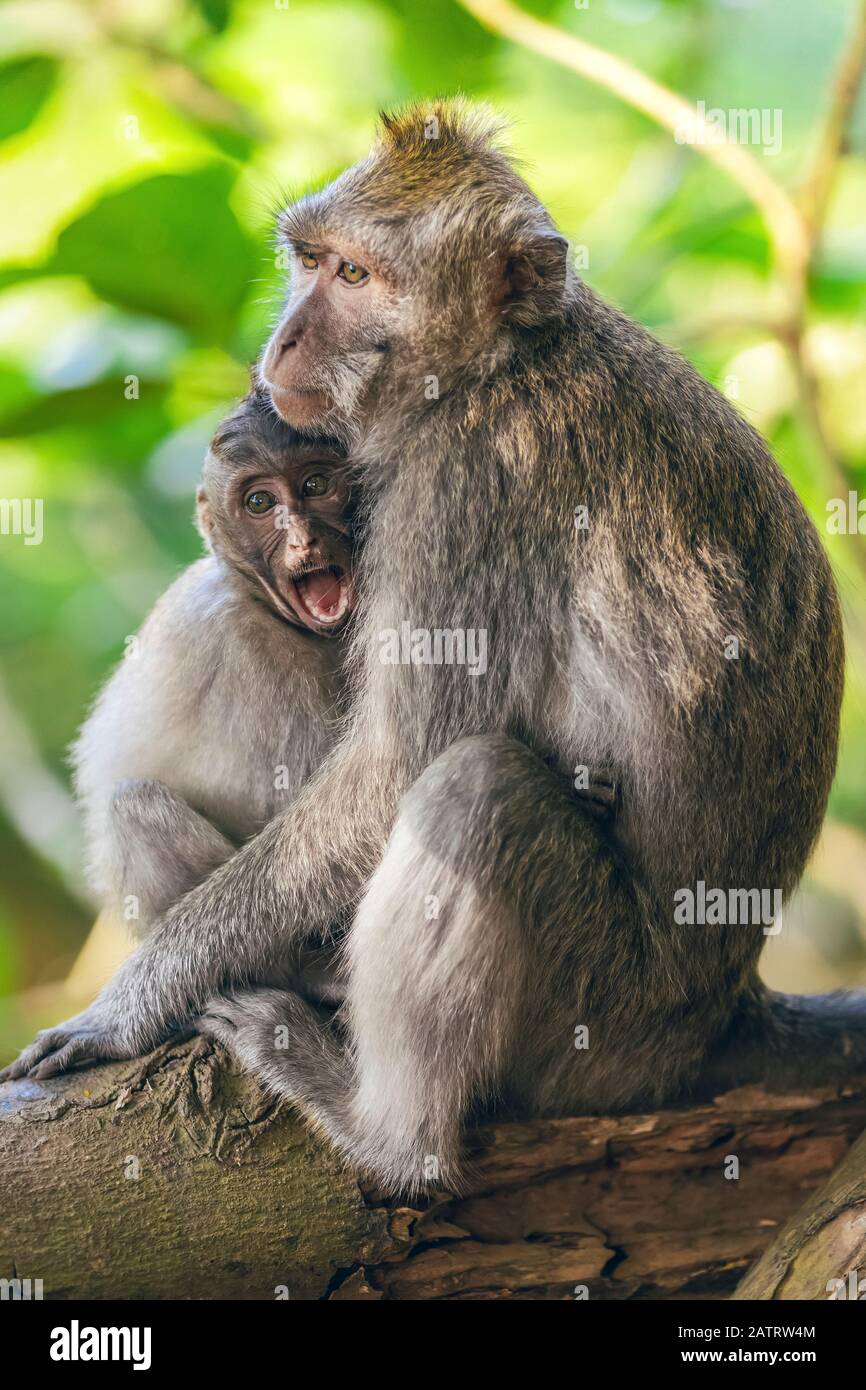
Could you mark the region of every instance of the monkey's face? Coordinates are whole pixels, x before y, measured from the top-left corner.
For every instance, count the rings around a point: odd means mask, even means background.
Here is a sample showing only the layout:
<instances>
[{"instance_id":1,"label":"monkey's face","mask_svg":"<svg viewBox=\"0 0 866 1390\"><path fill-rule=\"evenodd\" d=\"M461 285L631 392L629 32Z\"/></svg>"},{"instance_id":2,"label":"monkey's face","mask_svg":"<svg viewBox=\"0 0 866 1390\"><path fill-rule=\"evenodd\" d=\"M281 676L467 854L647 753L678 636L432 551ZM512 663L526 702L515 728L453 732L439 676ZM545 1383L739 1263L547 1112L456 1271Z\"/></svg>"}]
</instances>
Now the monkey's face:
<instances>
[{"instance_id":1,"label":"monkey's face","mask_svg":"<svg viewBox=\"0 0 866 1390\"><path fill-rule=\"evenodd\" d=\"M323 635L338 633L354 609L356 599L353 581L353 506L345 459L332 439L305 440L278 418L265 397L253 393L220 425L205 463L203 484L198 493L197 522L206 542L223 560L256 584L274 611L286 621Z\"/></svg>"},{"instance_id":2,"label":"monkey's face","mask_svg":"<svg viewBox=\"0 0 866 1390\"><path fill-rule=\"evenodd\" d=\"M286 309L260 363L260 378L280 416L295 427L328 429L351 441L355 429L380 410L427 409L468 371L482 374L511 351L517 334L537 328L564 308L567 278L567 246L534 196L490 143L468 136L443 107L436 138L426 138L422 113L417 110L390 122L372 155L317 194L308 196L282 214L279 229L293 252L292 282Z\"/></svg>"},{"instance_id":3,"label":"monkey's face","mask_svg":"<svg viewBox=\"0 0 866 1390\"><path fill-rule=\"evenodd\" d=\"M288 621L324 635L341 630L356 604L353 585L350 492L345 479L345 465L333 458L315 456L316 449L301 452L301 456L285 460L278 471L245 473L235 480L232 508L235 538L276 611Z\"/></svg>"},{"instance_id":4,"label":"monkey's face","mask_svg":"<svg viewBox=\"0 0 866 1390\"><path fill-rule=\"evenodd\" d=\"M399 332L398 295L372 266L354 258L347 239L338 249L323 243L294 242L291 290L282 322L268 345L261 367L262 379L280 416L296 428L336 428L356 417L370 394Z\"/></svg>"}]
</instances>

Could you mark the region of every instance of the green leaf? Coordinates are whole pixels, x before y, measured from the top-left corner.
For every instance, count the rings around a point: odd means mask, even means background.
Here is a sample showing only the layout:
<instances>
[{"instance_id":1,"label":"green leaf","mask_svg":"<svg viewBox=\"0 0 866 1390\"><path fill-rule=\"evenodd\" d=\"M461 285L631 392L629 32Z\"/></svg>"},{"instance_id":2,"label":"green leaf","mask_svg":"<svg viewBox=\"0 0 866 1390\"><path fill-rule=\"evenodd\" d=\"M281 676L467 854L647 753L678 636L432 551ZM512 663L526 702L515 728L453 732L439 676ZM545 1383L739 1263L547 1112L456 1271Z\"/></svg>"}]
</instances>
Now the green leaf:
<instances>
[{"instance_id":1,"label":"green leaf","mask_svg":"<svg viewBox=\"0 0 866 1390\"><path fill-rule=\"evenodd\" d=\"M28 281L43 278L45 273L43 267L37 267L11 264L0 269L0 292L8 288L22 284Z\"/></svg>"},{"instance_id":2,"label":"green leaf","mask_svg":"<svg viewBox=\"0 0 866 1390\"><path fill-rule=\"evenodd\" d=\"M15 363L0 359L0 418L13 412L22 410L36 397L36 393L30 384L26 373Z\"/></svg>"},{"instance_id":3,"label":"green leaf","mask_svg":"<svg viewBox=\"0 0 866 1390\"><path fill-rule=\"evenodd\" d=\"M168 409L169 385L159 381L141 381L139 400L129 401L124 398L124 384L122 378L109 378L76 390L61 391L32 400L9 410L0 419L0 432L6 440L55 434L86 437L89 457L94 467L107 466L113 471L139 466L172 426Z\"/></svg>"},{"instance_id":4,"label":"green leaf","mask_svg":"<svg viewBox=\"0 0 866 1390\"><path fill-rule=\"evenodd\" d=\"M43 55L14 60L0 66L0 141L24 131L33 121L55 85L59 64L53 59Z\"/></svg>"},{"instance_id":5,"label":"green leaf","mask_svg":"<svg viewBox=\"0 0 866 1390\"><path fill-rule=\"evenodd\" d=\"M183 114L187 120L191 120L199 131L209 140L217 152L238 163L249 163L258 144L255 136L238 128L217 122L204 120L186 108Z\"/></svg>"},{"instance_id":6,"label":"green leaf","mask_svg":"<svg viewBox=\"0 0 866 1390\"><path fill-rule=\"evenodd\" d=\"M401 74L416 92L431 95L462 90L470 91L489 82L495 70L495 60L504 48L504 41L484 27L452 0L427 0L420 5L414 0L388 0L388 8L399 17L394 33L396 56Z\"/></svg>"},{"instance_id":7,"label":"green leaf","mask_svg":"<svg viewBox=\"0 0 866 1390\"><path fill-rule=\"evenodd\" d=\"M77 274L83 276L98 295L109 302L170 320L211 341L227 341L234 318L257 267L256 252L228 204L235 175L226 165L211 165L183 174L162 174L107 195L61 233L55 256L44 269L45 274Z\"/></svg>"},{"instance_id":8,"label":"green leaf","mask_svg":"<svg viewBox=\"0 0 866 1390\"><path fill-rule=\"evenodd\" d=\"M196 0L196 7L202 15L209 28L215 33L223 33L231 18L232 8L231 0Z\"/></svg>"}]
</instances>

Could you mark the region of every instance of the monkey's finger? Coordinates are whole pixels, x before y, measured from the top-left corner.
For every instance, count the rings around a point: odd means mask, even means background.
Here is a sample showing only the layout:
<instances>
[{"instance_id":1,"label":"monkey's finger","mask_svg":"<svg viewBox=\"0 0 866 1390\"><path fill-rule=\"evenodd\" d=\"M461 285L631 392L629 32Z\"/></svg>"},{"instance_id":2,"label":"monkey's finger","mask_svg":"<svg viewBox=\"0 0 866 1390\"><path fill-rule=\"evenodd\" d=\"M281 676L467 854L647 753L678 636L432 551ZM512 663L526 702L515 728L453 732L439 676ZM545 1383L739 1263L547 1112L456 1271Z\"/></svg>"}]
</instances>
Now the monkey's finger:
<instances>
[{"instance_id":1,"label":"monkey's finger","mask_svg":"<svg viewBox=\"0 0 866 1390\"><path fill-rule=\"evenodd\" d=\"M64 1030L54 1029L39 1034L34 1042L22 1051L18 1058L0 1072L0 1082L17 1080L29 1075L39 1062L48 1054L63 1046L70 1036Z\"/></svg>"},{"instance_id":2,"label":"monkey's finger","mask_svg":"<svg viewBox=\"0 0 866 1390\"><path fill-rule=\"evenodd\" d=\"M87 1060L94 1060L105 1053L96 1038L79 1038L74 1039L42 1061L31 1073L33 1079L40 1080L57 1075L70 1068L77 1062Z\"/></svg>"},{"instance_id":3,"label":"monkey's finger","mask_svg":"<svg viewBox=\"0 0 866 1390\"><path fill-rule=\"evenodd\" d=\"M230 1018L216 1010L209 1011L197 1018L197 1030L204 1036L220 1041L224 1041L231 1038L236 1033L236 1025Z\"/></svg>"},{"instance_id":4,"label":"monkey's finger","mask_svg":"<svg viewBox=\"0 0 866 1390\"><path fill-rule=\"evenodd\" d=\"M252 993L259 994L255 990L245 994L244 992L234 993L229 992L214 995L206 1001L202 1010L201 1017L223 1023L234 1029L246 1017L246 1007L244 1001Z\"/></svg>"},{"instance_id":5,"label":"monkey's finger","mask_svg":"<svg viewBox=\"0 0 866 1390\"><path fill-rule=\"evenodd\" d=\"M228 1050L232 1050L237 1040L239 1025L243 1018L233 1005L233 1001L224 997L217 997L210 1002L196 1021L196 1028L199 1033L213 1042L218 1042Z\"/></svg>"}]
</instances>

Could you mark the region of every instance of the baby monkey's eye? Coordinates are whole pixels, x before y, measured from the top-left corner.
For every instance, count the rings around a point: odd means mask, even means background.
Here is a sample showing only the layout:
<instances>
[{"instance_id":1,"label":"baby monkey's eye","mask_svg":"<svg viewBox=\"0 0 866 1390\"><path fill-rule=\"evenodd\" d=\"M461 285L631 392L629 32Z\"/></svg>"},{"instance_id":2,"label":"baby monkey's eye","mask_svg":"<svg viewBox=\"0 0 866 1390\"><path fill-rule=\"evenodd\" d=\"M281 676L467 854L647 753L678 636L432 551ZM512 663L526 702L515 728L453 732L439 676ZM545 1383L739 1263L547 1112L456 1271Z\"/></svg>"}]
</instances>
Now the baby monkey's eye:
<instances>
[{"instance_id":1,"label":"baby monkey's eye","mask_svg":"<svg viewBox=\"0 0 866 1390\"><path fill-rule=\"evenodd\" d=\"M313 270L317 268L319 263L317 257L312 253L308 251L300 252L300 260L305 269L309 270Z\"/></svg>"},{"instance_id":2,"label":"baby monkey's eye","mask_svg":"<svg viewBox=\"0 0 866 1390\"><path fill-rule=\"evenodd\" d=\"M365 268L349 261L342 261L338 269L337 274L347 282L352 285L359 284L368 277L369 273Z\"/></svg>"},{"instance_id":3,"label":"baby monkey's eye","mask_svg":"<svg viewBox=\"0 0 866 1390\"><path fill-rule=\"evenodd\" d=\"M326 475L310 475L304 482L301 490L304 497L320 497L325 495L329 492L331 485L331 479Z\"/></svg>"},{"instance_id":4,"label":"baby monkey's eye","mask_svg":"<svg viewBox=\"0 0 866 1390\"><path fill-rule=\"evenodd\" d=\"M244 504L247 511L254 515L263 515L276 505L277 499L271 492L263 490L257 490L247 496Z\"/></svg>"}]
</instances>

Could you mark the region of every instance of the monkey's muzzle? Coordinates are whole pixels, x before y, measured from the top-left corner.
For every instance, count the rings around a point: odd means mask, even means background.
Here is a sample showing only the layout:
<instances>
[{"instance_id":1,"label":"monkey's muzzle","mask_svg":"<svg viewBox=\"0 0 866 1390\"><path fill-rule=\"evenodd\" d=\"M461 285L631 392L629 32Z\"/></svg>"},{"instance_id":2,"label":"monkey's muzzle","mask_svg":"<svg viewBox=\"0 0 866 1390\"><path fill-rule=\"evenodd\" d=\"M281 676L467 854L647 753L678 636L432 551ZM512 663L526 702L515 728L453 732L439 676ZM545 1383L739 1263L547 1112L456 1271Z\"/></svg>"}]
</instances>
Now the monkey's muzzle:
<instances>
[{"instance_id":1,"label":"monkey's muzzle","mask_svg":"<svg viewBox=\"0 0 866 1390\"><path fill-rule=\"evenodd\" d=\"M289 579L286 586L288 599L300 619L305 625L317 628L335 628L342 623L354 606L355 596L350 574L339 566L335 565L306 571Z\"/></svg>"}]
</instances>

